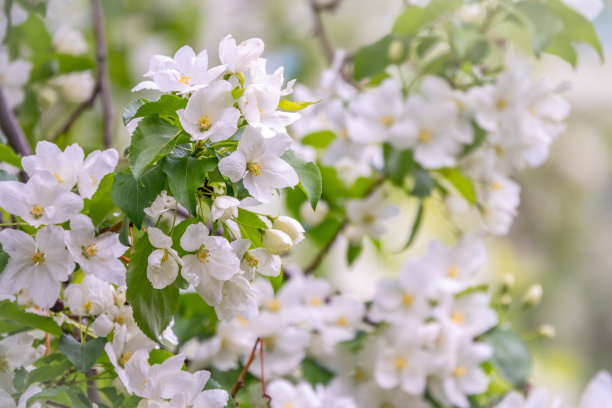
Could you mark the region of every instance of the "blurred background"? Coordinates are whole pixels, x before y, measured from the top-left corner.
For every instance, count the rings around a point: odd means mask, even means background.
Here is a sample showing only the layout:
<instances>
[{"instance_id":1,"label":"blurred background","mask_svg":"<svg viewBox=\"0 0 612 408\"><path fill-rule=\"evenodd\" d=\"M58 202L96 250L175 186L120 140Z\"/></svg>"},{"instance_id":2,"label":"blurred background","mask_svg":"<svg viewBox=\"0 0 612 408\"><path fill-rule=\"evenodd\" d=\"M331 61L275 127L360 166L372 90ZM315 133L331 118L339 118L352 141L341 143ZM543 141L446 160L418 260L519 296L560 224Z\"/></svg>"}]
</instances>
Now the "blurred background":
<instances>
[{"instance_id":1,"label":"blurred background","mask_svg":"<svg viewBox=\"0 0 612 408\"><path fill-rule=\"evenodd\" d=\"M541 306L521 314L515 324L527 337L545 323L554 325L557 336L551 340L533 339L528 341L535 354L534 378L538 385L545 386L573 401L588 379L600 368L612 369L612 161L612 4L595 20L598 32L606 49L607 62L602 64L592 49L582 48L577 70L557 57L547 56L537 63L537 72L552 82L569 81L572 87L565 94L573 106L566 133L554 143L549 161L543 167L522 172L518 178L522 191L519 215L508 237L488 239L491 260L488 280L509 272L517 277L517 298L533 283L541 283L545 290ZM299 83L315 86L326 61L313 34L314 20L307 0L104 0L113 103L116 114L115 147L121 152L129 143L129 135L121 123L120 112L126 104L137 97L129 91L147 70L150 57L155 54L171 55L186 43L197 51L207 47L211 64L217 64L217 43L230 32L239 41L255 36L264 39L269 68L285 65L285 79L297 78ZM406 241L417 205L395 190L389 190L390 199L402 209L401 222L396 220L382 243L389 252L384 258L370 245L351 269L347 268L345 258L346 242L338 241L322 268L334 284L365 298L373 294L374 284L381 276L393 276L406 258L424 252L431 239L436 238L450 244L454 238L438 205L432 201L426 212L425 226L412 249L406 253L394 254ZM343 0L335 11L324 15L323 22L334 46L352 51L361 45L373 42L387 33L403 6L402 0ZM92 38L89 2L81 0L49 2L57 25L68 21L88 38ZM81 118L61 143L77 141L90 150L99 148L101 120L98 108ZM51 131L60 123L57 110L48 109L42 119Z\"/></svg>"}]
</instances>

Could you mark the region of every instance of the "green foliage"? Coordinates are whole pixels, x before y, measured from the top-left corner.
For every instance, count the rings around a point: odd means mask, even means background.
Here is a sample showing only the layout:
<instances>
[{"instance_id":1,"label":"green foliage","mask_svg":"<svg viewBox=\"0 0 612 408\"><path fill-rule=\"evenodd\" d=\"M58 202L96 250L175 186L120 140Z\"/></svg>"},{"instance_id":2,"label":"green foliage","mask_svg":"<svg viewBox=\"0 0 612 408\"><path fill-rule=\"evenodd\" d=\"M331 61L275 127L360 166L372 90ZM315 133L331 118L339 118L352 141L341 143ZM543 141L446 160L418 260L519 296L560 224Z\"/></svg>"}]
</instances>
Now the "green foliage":
<instances>
[{"instance_id":1,"label":"green foliage","mask_svg":"<svg viewBox=\"0 0 612 408\"><path fill-rule=\"evenodd\" d=\"M419 203L416 215L411 228L410 234L406 243L403 249L404 250L410 247L414 242L417 236L423 221L424 217L424 209L425 207L423 199Z\"/></svg>"},{"instance_id":2,"label":"green foliage","mask_svg":"<svg viewBox=\"0 0 612 408\"><path fill-rule=\"evenodd\" d=\"M312 162L307 162L297 156L293 150L288 150L280 157L291 165L296 172L300 182L298 186L306 195L313 209L315 209L322 193L322 180L320 171L316 164Z\"/></svg>"},{"instance_id":3,"label":"green foliage","mask_svg":"<svg viewBox=\"0 0 612 408\"><path fill-rule=\"evenodd\" d=\"M302 362L300 366L301 371L303 376L305 380L313 386L320 384L327 385L333 377L333 373L331 372L311 358L305 358Z\"/></svg>"},{"instance_id":4,"label":"green foliage","mask_svg":"<svg viewBox=\"0 0 612 408\"><path fill-rule=\"evenodd\" d=\"M145 104L147 101L141 98L133 101L128 104L123 110L122 117L124 125L127 125L131 120L135 118L139 108Z\"/></svg>"},{"instance_id":5,"label":"green foliage","mask_svg":"<svg viewBox=\"0 0 612 408\"><path fill-rule=\"evenodd\" d=\"M252 212L238 207L238 216L235 220L239 227L242 237L251 241L253 247L262 247L262 232L259 230L267 228L267 226L263 220L259 216Z\"/></svg>"},{"instance_id":6,"label":"green foliage","mask_svg":"<svg viewBox=\"0 0 612 408\"><path fill-rule=\"evenodd\" d=\"M528 348L524 341L514 332L508 329L500 327L496 327L483 335L482 340L493 347L494 353L491 362L494 367L502 377L506 379L514 388L519 389L525 386L529 379L531 371L531 356Z\"/></svg>"},{"instance_id":7,"label":"green foliage","mask_svg":"<svg viewBox=\"0 0 612 408\"><path fill-rule=\"evenodd\" d=\"M175 315L175 321L173 330L179 340L179 344L183 344L190 339L196 337L201 339L213 336L215 334L216 326L219 320L215 312L214 308L206 303L198 293L185 293L180 298L178 310Z\"/></svg>"},{"instance_id":8,"label":"green foliage","mask_svg":"<svg viewBox=\"0 0 612 408\"><path fill-rule=\"evenodd\" d=\"M409 48L409 37L404 35L390 34L373 43L362 47L357 52L354 58L354 66L353 75L356 80L360 80L367 77L374 77L382 73L391 63L400 62L405 57L405 53ZM391 48L393 43L403 45L402 50L404 54L398 58L390 53Z\"/></svg>"},{"instance_id":9,"label":"green foliage","mask_svg":"<svg viewBox=\"0 0 612 408\"><path fill-rule=\"evenodd\" d=\"M21 169L21 157L17 155L13 149L8 145L4 144L0 144L0 162L5 162Z\"/></svg>"},{"instance_id":10,"label":"green foliage","mask_svg":"<svg viewBox=\"0 0 612 408\"><path fill-rule=\"evenodd\" d=\"M89 206L89 210L88 214L95 226L99 226L114 209L115 206L112 200L111 193L112 188L115 175L114 173L110 173L102 179L96 192L92 197Z\"/></svg>"},{"instance_id":11,"label":"green foliage","mask_svg":"<svg viewBox=\"0 0 612 408\"><path fill-rule=\"evenodd\" d=\"M132 307L135 321L144 334L157 342L161 334L170 323L179 305L179 289L176 282L162 289L154 289L147 277L146 271L148 263L148 257L154 249L150 243L147 236L137 240L127 268L127 299Z\"/></svg>"},{"instance_id":12,"label":"green foliage","mask_svg":"<svg viewBox=\"0 0 612 408\"><path fill-rule=\"evenodd\" d=\"M62 334L59 340L58 346L63 355L67 357L76 369L84 373L88 371L95 363L104 351L104 346L106 343L106 338L100 337L83 343L77 342L71 335Z\"/></svg>"},{"instance_id":13,"label":"green foliage","mask_svg":"<svg viewBox=\"0 0 612 408\"><path fill-rule=\"evenodd\" d=\"M44 390L28 399L26 405L28 408L37 401L43 400L59 402L59 403L68 404L73 408L90 408L91 404L86 396L81 389L76 386L71 386L63 385L57 387Z\"/></svg>"},{"instance_id":14,"label":"green foliage","mask_svg":"<svg viewBox=\"0 0 612 408\"><path fill-rule=\"evenodd\" d=\"M54 358L49 360L43 364L40 360L37 363L38 367L29 372L26 371L25 375L21 380L18 389L24 390L30 385L34 383L53 382L65 374L72 367L72 363L62 355L58 354L47 356L49 357L54 356Z\"/></svg>"},{"instance_id":15,"label":"green foliage","mask_svg":"<svg viewBox=\"0 0 612 408\"><path fill-rule=\"evenodd\" d=\"M148 165L158 160L172 151L182 131L156 115L145 118L139 122L137 127L134 131L129 151L129 160L131 169L133 176L136 180L140 179Z\"/></svg>"},{"instance_id":16,"label":"green foliage","mask_svg":"<svg viewBox=\"0 0 612 408\"><path fill-rule=\"evenodd\" d=\"M37 314L25 312L16 305L8 300L0 301L0 316L3 316L0 320L0 332L5 333L9 333L17 331L24 328L38 329L51 334L59 338L62 332L61 329L51 317L43 316Z\"/></svg>"},{"instance_id":17,"label":"green foliage","mask_svg":"<svg viewBox=\"0 0 612 408\"><path fill-rule=\"evenodd\" d=\"M422 168L418 168L413 171L414 184L410 193L412 195L421 198L421 199L430 196L433 189L435 185L435 182L428 171Z\"/></svg>"},{"instance_id":18,"label":"green foliage","mask_svg":"<svg viewBox=\"0 0 612 408\"><path fill-rule=\"evenodd\" d=\"M357 259L361 253L363 249L363 245L361 243L355 244L357 243L350 242L347 249L347 262L349 266L352 266L353 264Z\"/></svg>"},{"instance_id":19,"label":"green foliage","mask_svg":"<svg viewBox=\"0 0 612 408\"><path fill-rule=\"evenodd\" d=\"M311 105L316 104L321 101L310 102L304 101L297 101L293 102L285 99L281 99L279 102L278 108L287 111L296 111L301 110Z\"/></svg>"},{"instance_id":20,"label":"green foliage","mask_svg":"<svg viewBox=\"0 0 612 408\"><path fill-rule=\"evenodd\" d=\"M116 206L122 210L129 218L133 222L137 229L140 229L145 217L143 210L151 205L151 204L164 188L165 184L165 174L160 166L155 166L146 170L139 181L135 180L131 173L127 172L116 174L113 183L111 194L112 199Z\"/></svg>"},{"instance_id":21,"label":"green foliage","mask_svg":"<svg viewBox=\"0 0 612 408\"><path fill-rule=\"evenodd\" d=\"M166 157L163 166L163 170L167 175L171 192L178 202L180 204L188 210L191 215L196 216L197 207L196 190L204 184L207 173L216 169L217 165L216 160L207 160L197 159L188 155L183 155L171 154Z\"/></svg>"},{"instance_id":22,"label":"green foliage","mask_svg":"<svg viewBox=\"0 0 612 408\"><path fill-rule=\"evenodd\" d=\"M406 7L404 11L396 20L392 28L392 32L399 35L412 36L418 34L420 30L437 19L454 11L465 3L461 0L432 0L427 7L411 6Z\"/></svg>"},{"instance_id":23,"label":"green foliage","mask_svg":"<svg viewBox=\"0 0 612 408\"><path fill-rule=\"evenodd\" d=\"M0 170L0 182L3 181L18 181L18 177L17 176L7 172L4 170Z\"/></svg>"},{"instance_id":24,"label":"green foliage","mask_svg":"<svg viewBox=\"0 0 612 408\"><path fill-rule=\"evenodd\" d=\"M384 164L383 171L386 176L390 179L393 184L403 188L406 177L412 173L416 165L413 158L413 152L409 150L398 150L386 142L383 146Z\"/></svg>"},{"instance_id":25,"label":"green foliage","mask_svg":"<svg viewBox=\"0 0 612 408\"><path fill-rule=\"evenodd\" d=\"M301 141L302 144L312 146L316 148L325 148L334 140L336 136L334 132L325 130L323 131L319 131L311 133L305 136Z\"/></svg>"},{"instance_id":26,"label":"green foliage","mask_svg":"<svg viewBox=\"0 0 612 408\"><path fill-rule=\"evenodd\" d=\"M476 202L476 195L472 181L462 173L459 169L455 168L445 168L438 171L439 174L449 181L468 203L473 204Z\"/></svg>"},{"instance_id":27,"label":"green foliage","mask_svg":"<svg viewBox=\"0 0 612 408\"><path fill-rule=\"evenodd\" d=\"M174 356L174 354L166 350L162 349L155 349L150 351L149 356L148 362L152 365L156 364L160 364L167 360L168 359Z\"/></svg>"},{"instance_id":28,"label":"green foliage","mask_svg":"<svg viewBox=\"0 0 612 408\"><path fill-rule=\"evenodd\" d=\"M156 115L161 117L175 115L176 110L185 109L188 99L174 94L165 94L155 101L145 102L136 109L132 118L144 117ZM132 108L136 106L137 105L133 105Z\"/></svg>"}]
</instances>

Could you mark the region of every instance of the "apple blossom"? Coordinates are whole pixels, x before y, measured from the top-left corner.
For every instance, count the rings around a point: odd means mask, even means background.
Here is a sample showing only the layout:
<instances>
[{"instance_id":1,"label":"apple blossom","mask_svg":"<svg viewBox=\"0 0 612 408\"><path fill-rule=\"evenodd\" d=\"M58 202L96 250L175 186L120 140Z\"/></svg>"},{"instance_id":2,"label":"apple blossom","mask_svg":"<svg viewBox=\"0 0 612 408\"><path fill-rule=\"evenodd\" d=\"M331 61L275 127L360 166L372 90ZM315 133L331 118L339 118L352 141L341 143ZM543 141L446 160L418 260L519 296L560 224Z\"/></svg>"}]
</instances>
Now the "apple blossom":
<instances>
[{"instance_id":1,"label":"apple blossom","mask_svg":"<svg viewBox=\"0 0 612 408\"><path fill-rule=\"evenodd\" d=\"M219 58L226 67L226 71L233 73L240 73L245 71L250 67L251 63L258 59L264 51L264 44L262 40L258 38L254 38L244 41L237 45L235 40L230 34L219 42Z\"/></svg>"},{"instance_id":2,"label":"apple blossom","mask_svg":"<svg viewBox=\"0 0 612 408\"><path fill-rule=\"evenodd\" d=\"M227 196L223 196L217 196L213 202L211 209L211 217L213 221L220 219L220 220L224 221L232 217L238 217L238 208L240 204L239 200L233 197Z\"/></svg>"},{"instance_id":3,"label":"apple blossom","mask_svg":"<svg viewBox=\"0 0 612 408\"><path fill-rule=\"evenodd\" d=\"M148 227L148 238L152 246L156 248L148 257L147 277L155 289L161 289L173 283L178 275L179 265L183 265L183 262L175 250L171 248L172 244L172 239L163 233L160 229L153 227Z\"/></svg>"}]
</instances>

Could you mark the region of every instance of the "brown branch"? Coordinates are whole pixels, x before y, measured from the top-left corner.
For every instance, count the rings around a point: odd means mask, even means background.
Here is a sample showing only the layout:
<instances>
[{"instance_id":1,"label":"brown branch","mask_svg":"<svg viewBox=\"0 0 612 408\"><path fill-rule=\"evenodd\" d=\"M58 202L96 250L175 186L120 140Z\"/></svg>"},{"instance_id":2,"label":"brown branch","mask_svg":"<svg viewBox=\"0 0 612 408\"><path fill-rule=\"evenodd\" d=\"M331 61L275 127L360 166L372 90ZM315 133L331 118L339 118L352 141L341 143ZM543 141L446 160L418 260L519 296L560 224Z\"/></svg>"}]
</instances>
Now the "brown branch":
<instances>
[{"instance_id":1,"label":"brown branch","mask_svg":"<svg viewBox=\"0 0 612 408\"><path fill-rule=\"evenodd\" d=\"M107 49L104 31L104 16L100 0L92 0L92 11L96 44L96 58L98 65L98 82L100 90L103 107L102 107L104 119L104 144L106 148L110 148L112 144L113 115L107 61Z\"/></svg>"},{"instance_id":2,"label":"brown branch","mask_svg":"<svg viewBox=\"0 0 612 408\"><path fill-rule=\"evenodd\" d=\"M104 31L104 22L103 13L100 0L92 0L92 15L96 48L96 60L98 68L95 85L90 97L79 105L55 134L47 140L54 141L60 136L68 131L80 116L87 110L93 106L98 95L102 102L102 110L104 118L103 122L104 130L103 138L105 147L109 149L112 145L113 114L108 75L107 58L107 50Z\"/></svg>"},{"instance_id":3,"label":"brown branch","mask_svg":"<svg viewBox=\"0 0 612 408\"><path fill-rule=\"evenodd\" d=\"M309 4L313 14L314 20L314 24L313 33L318 39L328 63L333 61L335 51L333 46L324 27L322 19L322 12L334 10L340 4L341 0L333 0L328 3L320 4L315 0L309 0Z\"/></svg>"},{"instance_id":4,"label":"brown branch","mask_svg":"<svg viewBox=\"0 0 612 408\"><path fill-rule=\"evenodd\" d=\"M70 408L69 406L56 402L50 400L48 400L44 402L50 406L58 407L63 408Z\"/></svg>"},{"instance_id":5,"label":"brown branch","mask_svg":"<svg viewBox=\"0 0 612 408\"><path fill-rule=\"evenodd\" d=\"M32 155L32 150L22 129L16 117L12 108L9 104L4 93L5 92L0 84L0 128L7 139L8 143L13 149L16 152L22 156Z\"/></svg>"},{"instance_id":6,"label":"brown branch","mask_svg":"<svg viewBox=\"0 0 612 408\"><path fill-rule=\"evenodd\" d=\"M230 392L230 397L234 400L238 392L244 385L244 377L246 374L248 369L254 360L256 355L258 345L260 349L261 379L262 377L262 393L264 398L268 399L268 402L271 402L271 398L266 392L266 386L264 372L264 345L262 339L258 336L254 345L248 360L238 377ZM234 401L236 405L238 408L238 403Z\"/></svg>"},{"instance_id":7,"label":"brown branch","mask_svg":"<svg viewBox=\"0 0 612 408\"><path fill-rule=\"evenodd\" d=\"M347 225L348 223L348 219L345 214L340 226L333 236L324 246L317 254L310 263L304 269L304 274L307 275L312 274L321 263L325 257L329 252L333 246L337 238ZM385 177L381 177L373 183L370 187L364 194L362 198L363 199L370 196L372 194L383 184L386 179Z\"/></svg>"}]
</instances>

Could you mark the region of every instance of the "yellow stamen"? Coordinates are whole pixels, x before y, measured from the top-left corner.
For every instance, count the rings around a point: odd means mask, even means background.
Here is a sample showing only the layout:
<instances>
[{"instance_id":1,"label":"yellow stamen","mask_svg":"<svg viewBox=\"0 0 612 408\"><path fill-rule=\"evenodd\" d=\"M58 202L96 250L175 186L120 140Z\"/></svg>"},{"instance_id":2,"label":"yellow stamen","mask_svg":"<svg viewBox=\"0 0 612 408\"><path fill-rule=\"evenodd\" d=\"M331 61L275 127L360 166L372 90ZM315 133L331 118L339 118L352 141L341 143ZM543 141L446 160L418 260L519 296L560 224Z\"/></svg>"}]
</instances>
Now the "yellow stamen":
<instances>
[{"instance_id":1,"label":"yellow stamen","mask_svg":"<svg viewBox=\"0 0 612 408\"><path fill-rule=\"evenodd\" d=\"M465 110L466 106L464 102L459 99L456 98L452 100L455 102L455 103L459 111L461 111Z\"/></svg>"},{"instance_id":2,"label":"yellow stamen","mask_svg":"<svg viewBox=\"0 0 612 408\"><path fill-rule=\"evenodd\" d=\"M465 366L460 365L456 367L452 373L453 376L459 378L463 377L467 374L467 370Z\"/></svg>"},{"instance_id":3,"label":"yellow stamen","mask_svg":"<svg viewBox=\"0 0 612 408\"><path fill-rule=\"evenodd\" d=\"M248 322L243 316L239 315L238 314L235 318L235 319L240 325L245 326L246 326Z\"/></svg>"},{"instance_id":4,"label":"yellow stamen","mask_svg":"<svg viewBox=\"0 0 612 408\"><path fill-rule=\"evenodd\" d=\"M322 300L320 297L314 297L310 300L309 304L314 307L317 307L321 305L323 301Z\"/></svg>"},{"instance_id":5,"label":"yellow stamen","mask_svg":"<svg viewBox=\"0 0 612 408\"><path fill-rule=\"evenodd\" d=\"M294 408L294 404L291 402L289 402L282 407L284 408Z\"/></svg>"},{"instance_id":6,"label":"yellow stamen","mask_svg":"<svg viewBox=\"0 0 612 408\"><path fill-rule=\"evenodd\" d=\"M397 371L399 371L403 370L406 366L406 361L405 359L401 357L397 357L394 361L394 365Z\"/></svg>"},{"instance_id":7,"label":"yellow stamen","mask_svg":"<svg viewBox=\"0 0 612 408\"><path fill-rule=\"evenodd\" d=\"M246 252L245 257L245 259L250 268L257 268L258 264L259 261L253 256L248 252Z\"/></svg>"},{"instance_id":8,"label":"yellow stamen","mask_svg":"<svg viewBox=\"0 0 612 408\"><path fill-rule=\"evenodd\" d=\"M130 352L125 352L121 357L119 361L119 363L121 366L125 366L125 365L129 360L132 356L132 353Z\"/></svg>"},{"instance_id":9,"label":"yellow stamen","mask_svg":"<svg viewBox=\"0 0 612 408\"><path fill-rule=\"evenodd\" d=\"M349 321L347 316L343 315L339 317L336 322L338 326L344 327L348 327L349 325Z\"/></svg>"},{"instance_id":10,"label":"yellow stamen","mask_svg":"<svg viewBox=\"0 0 612 408\"><path fill-rule=\"evenodd\" d=\"M498 182L494 182L491 184L491 188L494 190L498 191L503 190L503 184L502 184Z\"/></svg>"},{"instance_id":11,"label":"yellow stamen","mask_svg":"<svg viewBox=\"0 0 612 408\"><path fill-rule=\"evenodd\" d=\"M92 307L92 302L90 301L88 301L84 306L87 312L90 312Z\"/></svg>"},{"instance_id":12,"label":"yellow stamen","mask_svg":"<svg viewBox=\"0 0 612 408\"><path fill-rule=\"evenodd\" d=\"M197 254L198 261L202 264L208 263L211 261L208 259L210 255L209 251L201 247Z\"/></svg>"},{"instance_id":13,"label":"yellow stamen","mask_svg":"<svg viewBox=\"0 0 612 408\"><path fill-rule=\"evenodd\" d=\"M264 337L262 340L264 345L266 349L270 349L275 347L275 341L276 341L274 337Z\"/></svg>"},{"instance_id":14,"label":"yellow stamen","mask_svg":"<svg viewBox=\"0 0 612 408\"><path fill-rule=\"evenodd\" d=\"M37 250L31 257L31 259L35 266L36 265L40 265L44 264L45 260L45 254Z\"/></svg>"},{"instance_id":15,"label":"yellow stamen","mask_svg":"<svg viewBox=\"0 0 612 408\"><path fill-rule=\"evenodd\" d=\"M92 243L91 245L86 248L82 246L82 255L87 259L89 259L96 256L98 251L98 249L95 243Z\"/></svg>"},{"instance_id":16,"label":"yellow stamen","mask_svg":"<svg viewBox=\"0 0 612 408\"><path fill-rule=\"evenodd\" d=\"M456 265L455 267L454 265L450 267L449 267L447 271L447 276L451 278L457 278L459 275L459 270Z\"/></svg>"},{"instance_id":17,"label":"yellow stamen","mask_svg":"<svg viewBox=\"0 0 612 408\"><path fill-rule=\"evenodd\" d=\"M363 218L363 220L364 224L368 225L372 224L376 221L376 217L372 214L368 213Z\"/></svg>"},{"instance_id":18,"label":"yellow stamen","mask_svg":"<svg viewBox=\"0 0 612 408\"><path fill-rule=\"evenodd\" d=\"M210 129L211 125L211 121L209 117L207 115L203 114L202 114L198 122L200 129L201 132L205 131Z\"/></svg>"},{"instance_id":19,"label":"yellow stamen","mask_svg":"<svg viewBox=\"0 0 612 408\"><path fill-rule=\"evenodd\" d=\"M274 299L270 301L269 301L267 305L269 310L273 312L278 312L280 309L280 303L278 300Z\"/></svg>"},{"instance_id":20,"label":"yellow stamen","mask_svg":"<svg viewBox=\"0 0 612 408\"><path fill-rule=\"evenodd\" d=\"M125 324L125 317L122 315L120 315L116 317L116 322L120 324L121 325Z\"/></svg>"},{"instance_id":21,"label":"yellow stamen","mask_svg":"<svg viewBox=\"0 0 612 408\"><path fill-rule=\"evenodd\" d=\"M504 110L508 107L508 102L507 100L503 98L500 98L496 101L496 105L497 109L501 111Z\"/></svg>"},{"instance_id":22,"label":"yellow stamen","mask_svg":"<svg viewBox=\"0 0 612 408\"><path fill-rule=\"evenodd\" d=\"M433 138L433 134L430 130L426 129L422 129L419 134L419 140L424 144L428 144L431 140Z\"/></svg>"},{"instance_id":23,"label":"yellow stamen","mask_svg":"<svg viewBox=\"0 0 612 408\"><path fill-rule=\"evenodd\" d=\"M249 162L248 164L247 162L247 168L249 172L256 176L260 176L261 174L262 167L261 164L253 162Z\"/></svg>"},{"instance_id":24,"label":"yellow stamen","mask_svg":"<svg viewBox=\"0 0 612 408\"><path fill-rule=\"evenodd\" d=\"M181 74L181 76L179 80L179 82L184 84L186 85L190 85L191 78L190 76L186 76L183 74Z\"/></svg>"},{"instance_id":25,"label":"yellow stamen","mask_svg":"<svg viewBox=\"0 0 612 408\"><path fill-rule=\"evenodd\" d=\"M161 264L162 262L162 264L168 261L169 257L169 254L167 250L164 250L164 253L160 261Z\"/></svg>"},{"instance_id":26,"label":"yellow stamen","mask_svg":"<svg viewBox=\"0 0 612 408\"><path fill-rule=\"evenodd\" d=\"M30 212L33 217L37 219L43 216L44 208L43 206L39 204L35 204L32 208Z\"/></svg>"},{"instance_id":27,"label":"yellow stamen","mask_svg":"<svg viewBox=\"0 0 612 408\"><path fill-rule=\"evenodd\" d=\"M412 295L409 293L403 293L402 296L402 305L405 307L410 307L413 305L414 299L413 295Z\"/></svg>"},{"instance_id":28,"label":"yellow stamen","mask_svg":"<svg viewBox=\"0 0 612 408\"><path fill-rule=\"evenodd\" d=\"M495 154L498 156L502 156L504 152L503 147L499 145L496 145L494 148Z\"/></svg>"},{"instance_id":29,"label":"yellow stamen","mask_svg":"<svg viewBox=\"0 0 612 408\"><path fill-rule=\"evenodd\" d=\"M357 382L363 382L367 380L367 374L365 370L363 368L359 367L355 370L355 371L352 376L354 381Z\"/></svg>"},{"instance_id":30,"label":"yellow stamen","mask_svg":"<svg viewBox=\"0 0 612 408\"><path fill-rule=\"evenodd\" d=\"M389 127L394 124L394 119L392 116L386 115L380 118L380 123L385 127Z\"/></svg>"},{"instance_id":31,"label":"yellow stamen","mask_svg":"<svg viewBox=\"0 0 612 408\"><path fill-rule=\"evenodd\" d=\"M56 178L59 183L63 183L63 181L59 175L58 173L54 172L53 174Z\"/></svg>"},{"instance_id":32,"label":"yellow stamen","mask_svg":"<svg viewBox=\"0 0 612 408\"><path fill-rule=\"evenodd\" d=\"M453 322L457 324L461 324L465 321L465 317L462 313L458 311L455 311L451 313L451 319Z\"/></svg>"}]
</instances>

